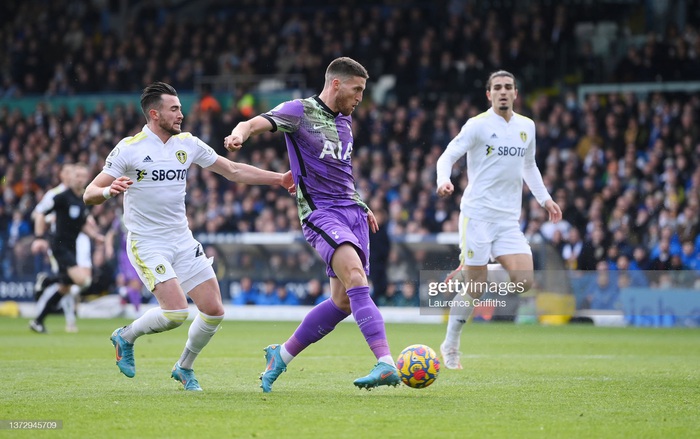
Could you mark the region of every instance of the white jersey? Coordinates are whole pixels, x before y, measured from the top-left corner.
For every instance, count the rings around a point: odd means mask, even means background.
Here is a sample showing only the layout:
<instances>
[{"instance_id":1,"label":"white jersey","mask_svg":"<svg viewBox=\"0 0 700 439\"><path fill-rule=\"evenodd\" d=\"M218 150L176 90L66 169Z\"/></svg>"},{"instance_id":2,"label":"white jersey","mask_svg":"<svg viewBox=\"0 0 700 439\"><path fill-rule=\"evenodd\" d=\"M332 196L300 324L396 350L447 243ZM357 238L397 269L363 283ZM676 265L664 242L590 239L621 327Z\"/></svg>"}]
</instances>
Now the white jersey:
<instances>
[{"instance_id":1,"label":"white jersey","mask_svg":"<svg viewBox=\"0 0 700 439\"><path fill-rule=\"evenodd\" d=\"M124 194L124 224L135 239L140 238L164 240L170 240L175 236L191 235L186 215L185 204L187 173L190 166L195 163L202 167L210 167L219 157L212 148L190 133L182 133L173 136L165 143L145 125L143 130L135 136L121 140L106 159L103 171L116 178L123 176L130 177L133 183Z\"/></svg>"},{"instance_id":2,"label":"white jersey","mask_svg":"<svg viewBox=\"0 0 700 439\"><path fill-rule=\"evenodd\" d=\"M437 182L438 186L449 181L453 164L463 155L467 154L467 164L468 184L461 200L461 210L466 217L491 222L507 220L516 220L520 218L522 199L522 187L524 178L537 200L542 203L551 198L545 188L535 162L535 124L531 119L515 113L508 123L491 109L470 119L464 125L459 133L449 144L437 163Z\"/></svg>"}]
</instances>

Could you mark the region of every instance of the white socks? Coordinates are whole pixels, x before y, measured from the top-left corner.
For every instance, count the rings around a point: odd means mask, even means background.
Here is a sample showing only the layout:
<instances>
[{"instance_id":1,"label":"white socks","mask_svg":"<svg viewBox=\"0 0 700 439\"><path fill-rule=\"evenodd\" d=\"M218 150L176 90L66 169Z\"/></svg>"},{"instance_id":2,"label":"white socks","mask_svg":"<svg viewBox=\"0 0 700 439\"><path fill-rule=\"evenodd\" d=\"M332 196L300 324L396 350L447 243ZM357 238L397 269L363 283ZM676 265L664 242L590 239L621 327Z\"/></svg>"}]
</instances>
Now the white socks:
<instances>
[{"instance_id":1,"label":"white socks","mask_svg":"<svg viewBox=\"0 0 700 439\"><path fill-rule=\"evenodd\" d=\"M379 358L378 357L378 362L381 362L395 366L395 363L393 358L389 355L386 355Z\"/></svg>"},{"instance_id":2,"label":"white socks","mask_svg":"<svg viewBox=\"0 0 700 439\"><path fill-rule=\"evenodd\" d=\"M210 316L199 312L190 326L188 333L188 339L184 350L179 361L180 367L186 369L192 369L193 362L201 351L208 343L212 337L217 331L224 316Z\"/></svg>"},{"instance_id":3,"label":"white socks","mask_svg":"<svg viewBox=\"0 0 700 439\"><path fill-rule=\"evenodd\" d=\"M447 327L446 336L444 341L444 345L452 348L459 349L462 330L463 327L466 323L473 312L474 306L462 306L456 305L457 301L455 304L450 310Z\"/></svg>"},{"instance_id":4,"label":"white socks","mask_svg":"<svg viewBox=\"0 0 700 439\"><path fill-rule=\"evenodd\" d=\"M289 365L289 363L296 357L292 355L285 349L285 348L284 344L282 344L281 347L280 351L280 355L285 365Z\"/></svg>"},{"instance_id":5,"label":"white socks","mask_svg":"<svg viewBox=\"0 0 700 439\"><path fill-rule=\"evenodd\" d=\"M166 310L156 307L149 310L125 328L121 333L122 338L128 342L133 344L137 337L147 334L158 333L173 329L180 326L187 318L189 314L189 309L175 310Z\"/></svg>"},{"instance_id":6,"label":"white socks","mask_svg":"<svg viewBox=\"0 0 700 439\"><path fill-rule=\"evenodd\" d=\"M460 345L460 340L463 327L470 318L475 307L471 305L472 301L469 300L471 306L459 306L458 302L465 302L465 300L454 301L454 306L450 309L445 340L443 344L448 347L452 348L459 349ZM489 264L487 278L488 282L507 282L509 278L508 272L499 264ZM464 299L472 299L467 294Z\"/></svg>"}]
</instances>

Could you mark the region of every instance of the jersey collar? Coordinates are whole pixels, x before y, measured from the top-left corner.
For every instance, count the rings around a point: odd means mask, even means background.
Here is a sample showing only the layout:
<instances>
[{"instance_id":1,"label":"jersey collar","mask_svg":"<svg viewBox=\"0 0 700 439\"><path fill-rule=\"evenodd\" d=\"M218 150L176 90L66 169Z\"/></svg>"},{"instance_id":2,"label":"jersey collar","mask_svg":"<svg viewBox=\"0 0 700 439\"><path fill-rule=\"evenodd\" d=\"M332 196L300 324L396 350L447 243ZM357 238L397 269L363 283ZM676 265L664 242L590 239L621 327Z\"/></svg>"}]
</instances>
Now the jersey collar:
<instances>
[{"instance_id":1,"label":"jersey collar","mask_svg":"<svg viewBox=\"0 0 700 439\"><path fill-rule=\"evenodd\" d=\"M147 124L143 126L143 132L145 132L147 136L147 137L151 137L157 139L160 144L165 145L175 136L171 135L165 143L163 143L159 136L158 136L149 128Z\"/></svg>"},{"instance_id":2,"label":"jersey collar","mask_svg":"<svg viewBox=\"0 0 700 439\"><path fill-rule=\"evenodd\" d=\"M335 118L341 113L332 111L320 98L318 95L314 95L312 98L328 113L334 117L332 118Z\"/></svg>"}]
</instances>

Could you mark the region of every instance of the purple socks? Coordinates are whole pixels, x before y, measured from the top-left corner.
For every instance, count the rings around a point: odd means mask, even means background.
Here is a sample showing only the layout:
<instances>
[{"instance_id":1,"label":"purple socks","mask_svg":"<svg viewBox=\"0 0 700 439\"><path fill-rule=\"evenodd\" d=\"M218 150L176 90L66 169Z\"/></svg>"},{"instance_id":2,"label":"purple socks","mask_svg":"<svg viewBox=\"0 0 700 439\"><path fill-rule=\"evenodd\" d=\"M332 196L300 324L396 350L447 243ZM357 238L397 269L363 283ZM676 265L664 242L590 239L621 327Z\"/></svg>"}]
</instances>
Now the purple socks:
<instances>
[{"instance_id":1,"label":"purple socks","mask_svg":"<svg viewBox=\"0 0 700 439\"><path fill-rule=\"evenodd\" d=\"M388 344L382 315L370 297L368 286L352 288L347 291L352 313L367 343L377 359L391 354ZM331 299L327 299L312 309L305 317L292 336L285 342L284 347L290 355L296 356L309 345L318 341L333 330L337 324L346 318L347 314L338 308Z\"/></svg>"},{"instance_id":2,"label":"purple socks","mask_svg":"<svg viewBox=\"0 0 700 439\"><path fill-rule=\"evenodd\" d=\"M318 341L333 330L339 322L345 319L348 315L337 307L330 298L316 306L307 314L292 336L285 342L284 347L292 356L296 356L309 345Z\"/></svg>"},{"instance_id":3,"label":"purple socks","mask_svg":"<svg viewBox=\"0 0 700 439\"><path fill-rule=\"evenodd\" d=\"M347 292L350 302L352 313L367 343L377 359L382 357L391 355L387 340L383 318L375 303L371 299L368 286L347 289Z\"/></svg>"}]
</instances>

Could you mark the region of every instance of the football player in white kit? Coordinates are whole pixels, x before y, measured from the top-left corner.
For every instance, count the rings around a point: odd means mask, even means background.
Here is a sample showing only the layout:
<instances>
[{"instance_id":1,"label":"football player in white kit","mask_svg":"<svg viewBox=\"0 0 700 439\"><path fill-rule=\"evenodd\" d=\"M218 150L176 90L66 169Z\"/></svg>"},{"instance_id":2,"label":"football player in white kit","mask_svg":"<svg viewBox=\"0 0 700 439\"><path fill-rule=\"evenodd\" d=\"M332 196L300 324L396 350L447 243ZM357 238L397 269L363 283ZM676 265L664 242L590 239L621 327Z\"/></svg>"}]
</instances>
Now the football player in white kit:
<instances>
[{"instance_id":1,"label":"football player in white kit","mask_svg":"<svg viewBox=\"0 0 700 439\"><path fill-rule=\"evenodd\" d=\"M116 350L117 366L128 378L135 375L133 344L139 336L170 330L180 326L189 316L186 294L192 299L199 311L189 329L187 342L182 355L173 368L171 377L183 383L185 390L202 390L192 370L193 361L218 329L225 314L218 283L212 268L212 260L206 257L200 243L195 240L188 226L185 208L185 194L188 169L193 163L219 174L232 181L254 185L280 185L294 193L294 187L290 171L284 174L259 169L249 165L233 162L215 153L213 149L192 134L180 130L184 118L180 101L174 88L162 82L156 82L146 87L141 97L141 107L147 121L142 131L134 136L121 140L106 159L103 170L87 187L84 196L85 204L99 204L116 195L124 193L124 222L128 231L127 244L130 260L143 282L158 300L159 307L152 308L129 325L115 330L111 338Z\"/></svg>"},{"instance_id":2,"label":"football player in white kit","mask_svg":"<svg viewBox=\"0 0 700 439\"><path fill-rule=\"evenodd\" d=\"M521 212L523 179L541 206L546 209L552 222L558 222L562 216L561 209L552 199L545 186L535 161L535 122L513 111L513 104L518 94L514 75L503 69L490 74L486 88L486 96L492 105L490 109L468 120L437 161L437 194L441 197L451 196L455 189L450 179L453 164L466 154L467 162L468 184L461 199L459 231L461 253L460 257L461 273L466 285L471 286L466 292L474 299L480 298L484 291L476 291L475 286L487 285L488 262L492 257L508 272L514 292L521 293L530 289L534 274L532 253L528 242L520 229L519 220ZM461 369L459 348L462 328L472 313L474 306L462 306L468 301L460 300L450 311L446 336L441 348L443 363L448 369Z\"/></svg>"}]
</instances>

